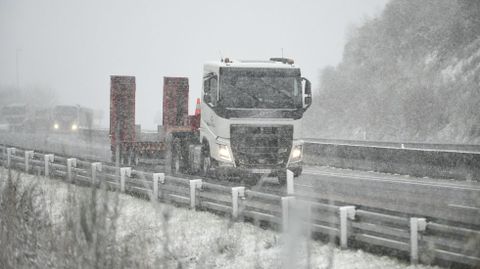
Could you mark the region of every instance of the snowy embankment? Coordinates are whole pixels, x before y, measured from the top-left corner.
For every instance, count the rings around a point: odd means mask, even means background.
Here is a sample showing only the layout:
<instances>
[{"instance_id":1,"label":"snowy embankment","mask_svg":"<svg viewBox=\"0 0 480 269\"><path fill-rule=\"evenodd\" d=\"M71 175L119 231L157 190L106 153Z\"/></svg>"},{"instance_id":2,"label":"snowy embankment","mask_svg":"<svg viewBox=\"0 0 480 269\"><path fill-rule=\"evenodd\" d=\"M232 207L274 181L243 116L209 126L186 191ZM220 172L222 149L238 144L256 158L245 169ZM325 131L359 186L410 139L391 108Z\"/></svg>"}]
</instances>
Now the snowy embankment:
<instances>
[{"instance_id":1,"label":"snowy embankment","mask_svg":"<svg viewBox=\"0 0 480 269\"><path fill-rule=\"evenodd\" d=\"M50 247L52 252L43 253L48 262L44 264L35 263L40 266L61 267L58 262L68 265L64 258L73 259L72 264L81 264L88 267L94 263L101 268L121 266L140 268L160 267L165 268L358 268L432 268L427 266L411 266L394 258L377 256L358 250L340 250L336 247L299 236L293 239L272 230L266 230L248 223L233 222L220 216L206 212L197 212L164 204L151 202L126 195L70 185L60 181L27 175L21 175L17 190L30 189L26 186L36 185L36 193L41 195L43 199L35 198L35 204L44 204L43 209L53 225L49 241L64 245ZM5 231L8 210L4 210L7 199L6 170L0 169L1 189L0 200L2 204L0 219L1 228ZM72 235L74 239L70 244L66 243ZM1 236L0 243L5 243L5 236ZM6 268L4 260L0 260L0 265ZM23 246L15 246L23 252ZM94 208L94 215L88 208ZM108 259L100 256L113 256ZM0 257L6 257L4 252Z\"/></svg>"}]
</instances>

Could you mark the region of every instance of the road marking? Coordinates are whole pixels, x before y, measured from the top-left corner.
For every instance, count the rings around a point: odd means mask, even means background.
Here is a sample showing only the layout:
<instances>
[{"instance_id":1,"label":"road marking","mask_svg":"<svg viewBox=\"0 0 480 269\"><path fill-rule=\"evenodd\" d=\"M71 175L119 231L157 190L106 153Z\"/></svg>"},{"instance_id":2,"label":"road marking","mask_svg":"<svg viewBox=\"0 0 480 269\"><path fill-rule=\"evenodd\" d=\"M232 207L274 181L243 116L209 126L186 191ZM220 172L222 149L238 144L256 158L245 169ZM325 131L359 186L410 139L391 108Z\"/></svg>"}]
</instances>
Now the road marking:
<instances>
[{"instance_id":1,"label":"road marking","mask_svg":"<svg viewBox=\"0 0 480 269\"><path fill-rule=\"evenodd\" d=\"M416 184L429 184L443 186L462 187L455 183L443 182L420 182L417 180L407 179L387 178L389 175L391 178L391 174L384 177L365 175L353 174L324 171L317 171L313 170L305 169L305 173L307 174L309 173L313 175L329 175L343 177L348 177L350 176L354 178L367 179L375 179L389 181L389 180L394 181L411 183ZM471 187L476 188L476 186L469 186L465 188ZM363 171L357 171L360 172L365 172Z\"/></svg>"},{"instance_id":2,"label":"road marking","mask_svg":"<svg viewBox=\"0 0 480 269\"><path fill-rule=\"evenodd\" d=\"M425 186L436 187L440 187L454 189L463 190L476 191L480 191L480 189L473 186L469 187L465 187L457 186L445 183L426 183L409 180L403 179L387 179L379 177L366 176L354 175L340 174L328 172L324 172L308 170L304 170L304 174L330 176L343 178L358 179L377 181L408 184Z\"/></svg>"},{"instance_id":3,"label":"road marking","mask_svg":"<svg viewBox=\"0 0 480 269\"><path fill-rule=\"evenodd\" d=\"M448 204L449 207L452 207L466 209L480 211L480 208L473 207L469 206L460 205L452 204Z\"/></svg>"}]
</instances>

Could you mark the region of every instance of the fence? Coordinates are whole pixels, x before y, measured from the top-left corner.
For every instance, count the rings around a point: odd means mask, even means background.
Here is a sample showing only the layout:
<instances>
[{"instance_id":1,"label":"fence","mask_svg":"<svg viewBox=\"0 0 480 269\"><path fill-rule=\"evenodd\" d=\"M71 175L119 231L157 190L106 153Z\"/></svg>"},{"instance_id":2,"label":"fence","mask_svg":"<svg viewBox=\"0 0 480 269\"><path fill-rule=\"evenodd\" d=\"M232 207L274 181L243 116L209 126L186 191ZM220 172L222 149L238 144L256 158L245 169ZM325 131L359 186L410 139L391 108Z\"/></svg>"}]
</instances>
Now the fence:
<instances>
[{"instance_id":1,"label":"fence","mask_svg":"<svg viewBox=\"0 0 480 269\"><path fill-rule=\"evenodd\" d=\"M322 165L361 170L404 174L421 177L453 178L460 180L478 180L480 176L480 145L442 144L405 143L388 142L318 139L314 140L310 139L305 142L304 149L304 163L311 165ZM111 151L108 136L106 130L92 130L88 135L83 134L66 136L44 133L35 134L21 133L1 132L0 142L19 147L35 148L47 152L55 152L90 159L98 159L104 161L111 161ZM157 137L154 141L161 141L161 137Z\"/></svg>"},{"instance_id":2,"label":"fence","mask_svg":"<svg viewBox=\"0 0 480 269\"><path fill-rule=\"evenodd\" d=\"M321 165L360 170L403 174L421 177L454 178L454 179L471 181L476 179L480 179L480 152L471 152L453 151L437 149L427 149L397 148L374 145L360 145L338 144L326 142L305 143L304 150L304 162L311 165Z\"/></svg>"}]
</instances>

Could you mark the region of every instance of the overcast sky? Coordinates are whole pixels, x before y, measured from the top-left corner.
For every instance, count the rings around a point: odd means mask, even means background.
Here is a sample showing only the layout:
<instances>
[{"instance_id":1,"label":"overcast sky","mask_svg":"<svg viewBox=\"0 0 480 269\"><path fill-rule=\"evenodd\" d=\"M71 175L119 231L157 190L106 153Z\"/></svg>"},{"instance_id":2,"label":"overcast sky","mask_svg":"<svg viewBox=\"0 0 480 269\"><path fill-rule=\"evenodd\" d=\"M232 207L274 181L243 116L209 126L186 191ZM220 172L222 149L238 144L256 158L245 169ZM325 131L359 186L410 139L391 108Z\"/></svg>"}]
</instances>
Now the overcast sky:
<instances>
[{"instance_id":1,"label":"overcast sky","mask_svg":"<svg viewBox=\"0 0 480 269\"><path fill-rule=\"evenodd\" d=\"M154 129L154 116L161 110L162 98L162 82L164 76L187 76L190 81L190 110L194 109L194 99L200 95L202 66L205 61L220 60L220 53L225 57L241 59L267 59L281 54L283 48L284 56L293 58L302 68L302 74L312 81L314 88L318 87L319 70L326 65L335 65L340 61L348 30L354 25L358 25L367 18L379 15L389 0L307 0L303 1L263 0L202 0L159 0L155 1L83 0L0 0L0 85L16 86L16 56L18 55L19 84L21 88L32 87L50 88L56 91L61 104L77 104L104 110L103 126L108 124L109 95L109 76L113 74L134 75L137 81L136 120L143 128Z\"/></svg>"}]
</instances>

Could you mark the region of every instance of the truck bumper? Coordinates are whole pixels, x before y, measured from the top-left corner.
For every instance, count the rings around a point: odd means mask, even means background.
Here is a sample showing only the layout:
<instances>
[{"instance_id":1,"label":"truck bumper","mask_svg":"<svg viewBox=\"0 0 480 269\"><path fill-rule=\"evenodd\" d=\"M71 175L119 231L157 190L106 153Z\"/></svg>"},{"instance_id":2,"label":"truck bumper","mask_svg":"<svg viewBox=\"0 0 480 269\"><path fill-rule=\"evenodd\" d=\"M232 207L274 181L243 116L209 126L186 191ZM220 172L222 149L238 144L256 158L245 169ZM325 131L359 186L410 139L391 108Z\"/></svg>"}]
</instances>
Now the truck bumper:
<instances>
[{"instance_id":1,"label":"truck bumper","mask_svg":"<svg viewBox=\"0 0 480 269\"><path fill-rule=\"evenodd\" d=\"M277 176L279 172L283 172L287 169L292 171L295 177L299 176L302 172L302 165L301 161L296 163L290 164L287 168L283 167L268 168L254 167L234 167L233 165L224 163L219 163L219 165L216 169L220 172L223 173L243 175L260 174L270 176Z\"/></svg>"}]
</instances>

